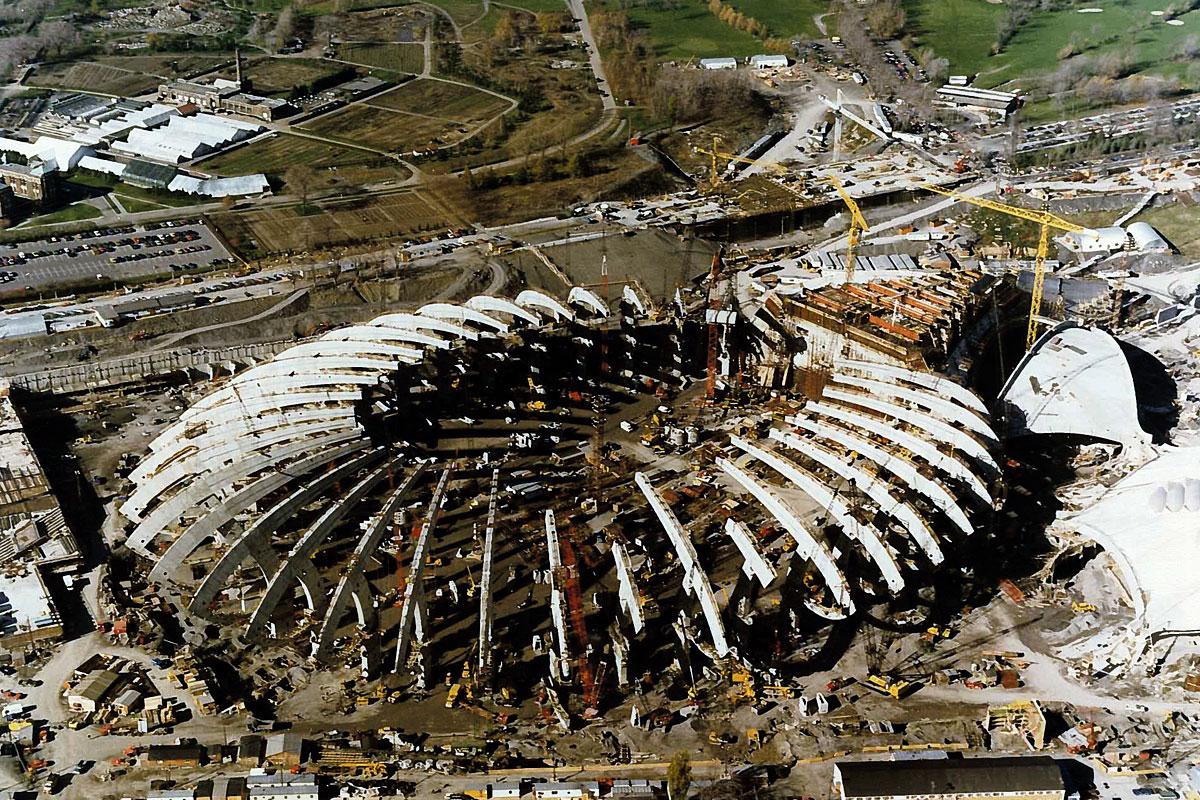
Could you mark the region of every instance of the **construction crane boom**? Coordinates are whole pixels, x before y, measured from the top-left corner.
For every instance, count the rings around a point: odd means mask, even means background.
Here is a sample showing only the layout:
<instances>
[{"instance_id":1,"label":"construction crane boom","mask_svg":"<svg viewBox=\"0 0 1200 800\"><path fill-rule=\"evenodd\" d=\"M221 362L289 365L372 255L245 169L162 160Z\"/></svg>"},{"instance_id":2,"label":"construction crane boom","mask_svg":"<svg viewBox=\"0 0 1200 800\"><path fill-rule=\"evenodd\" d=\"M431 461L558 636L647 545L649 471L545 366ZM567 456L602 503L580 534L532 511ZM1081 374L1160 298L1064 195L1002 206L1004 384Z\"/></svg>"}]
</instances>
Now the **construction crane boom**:
<instances>
[{"instance_id":1,"label":"construction crane boom","mask_svg":"<svg viewBox=\"0 0 1200 800\"><path fill-rule=\"evenodd\" d=\"M718 159L725 159L725 169L733 162L741 163L752 166L759 166L780 173L786 172L785 168L778 164L765 162L759 160L720 150L718 144L721 140L714 135L711 149L693 148L694 153L710 156L710 182L713 187L719 186L723 180L718 169Z\"/></svg>"},{"instance_id":2,"label":"construction crane boom","mask_svg":"<svg viewBox=\"0 0 1200 800\"><path fill-rule=\"evenodd\" d=\"M846 284L852 283L855 269L855 251L861 235L870 227L863 216L859 207L838 178L830 175L829 179L851 214L851 222L847 237L846 264Z\"/></svg>"},{"instance_id":3,"label":"construction crane boom","mask_svg":"<svg viewBox=\"0 0 1200 800\"><path fill-rule=\"evenodd\" d=\"M923 184L920 188L960 201L1040 225L1039 238L1033 274L1033 283L1025 346L1025 350L1030 350L1038 337L1045 278L1045 262L1049 252L1050 228L1075 233L1085 232L1091 229L1070 222L1048 211L1029 209L983 198L971 196L931 184Z\"/></svg>"}]
</instances>

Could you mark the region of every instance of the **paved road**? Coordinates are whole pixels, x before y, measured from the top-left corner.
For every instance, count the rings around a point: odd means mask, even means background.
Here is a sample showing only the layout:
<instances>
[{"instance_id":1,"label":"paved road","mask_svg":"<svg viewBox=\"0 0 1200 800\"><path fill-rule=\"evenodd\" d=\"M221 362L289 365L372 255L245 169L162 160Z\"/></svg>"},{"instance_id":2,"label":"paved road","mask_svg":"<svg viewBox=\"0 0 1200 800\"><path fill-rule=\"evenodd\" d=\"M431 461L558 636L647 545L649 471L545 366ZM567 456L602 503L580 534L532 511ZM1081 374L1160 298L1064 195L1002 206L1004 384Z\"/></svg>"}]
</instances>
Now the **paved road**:
<instances>
[{"instance_id":1,"label":"paved road","mask_svg":"<svg viewBox=\"0 0 1200 800\"><path fill-rule=\"evenodd\" d=\"M568 6L572 15L578 22L581 33L588 50L589 58L589 63L594 74L600 91L603 107L606 112L616 109L616 103L611 91L602 60L593 35L583 0L568 0Z\"/></svg>"}]
</instances>

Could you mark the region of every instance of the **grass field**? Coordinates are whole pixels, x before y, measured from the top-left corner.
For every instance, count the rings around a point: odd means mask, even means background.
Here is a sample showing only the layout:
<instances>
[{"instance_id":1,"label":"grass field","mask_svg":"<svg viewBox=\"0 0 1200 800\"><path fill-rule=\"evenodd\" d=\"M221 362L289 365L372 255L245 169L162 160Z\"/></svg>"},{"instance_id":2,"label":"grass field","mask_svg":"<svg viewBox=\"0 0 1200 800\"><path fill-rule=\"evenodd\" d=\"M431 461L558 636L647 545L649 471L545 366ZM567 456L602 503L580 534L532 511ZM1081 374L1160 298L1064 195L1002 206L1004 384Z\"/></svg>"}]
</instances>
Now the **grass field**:
<instances>
[{"instance_id":1,"label":"grass field","mask_svg":"<svg viewBox=\"0 0 1200 800\"><path fill-rule=\"evenodd\" d=\"M483 5L481 0L434 0L428 4L437 6L447 12L457 24L464 25L472 22L483 14Z\"/></svg>"},{"instance_id":2,"label":"grass field","mask_svg":"<svg viewBox=\"0 0 1200 800\"><path fill-rule=\"evenodd\" d=\"M75 89L106 94L133 96L155 90L162 79L192 74L227 60L220 56L181 54L165 54L150 56L99 56L95 60L72 62L49 63L39 66L29 81L30 85L69 89Z\"/></svg>"},{"instance_id":3,"label":"grass field","mask_svg":"<svg viewBox=\"0 0 1200 800\"><path fill-rule=\"evenodd\" d=\"M685 61L692 57L699 58L726 56L743 57L763 52L762 42L754 36L728 26L711 14L701 0L683 0L677 8L668 8L655 0L635 0L629 3L622 3L609 0L603 5L610 11L624 10L635 27L641 29L649 39L655 55L661 60Z\"/></svg>"},{"instance_id":4,"label":"grass field","mask_svg":"<svg viewBox=\"0 0 1200 800\"><path fill-rule=\"evenodd\" d=\"M1145 222L1155 227L1185 256L1196 257L1200 252L1200 228L1196 224L1197 208L1189 202L1178 202L1161 208L1152 208L1137 215L1133 221Z\"/></svg>"},{"instance_id":5,"label":"grass field","mask_svg":"<svg viewBox=\"0 0 1200 800\"><path fill-rule=\"evenodd\" d=\"M159 85L159 79L155 76L92 62L79 62L68 64L58 64L41 66L28 82L31 85L65 89L76 89L104 94L134 96L154 90Z\"/></svg>"},{"instance_id":6,"label":"grass field","mask_svg":"<svg viewBox=\"0 0 1200 800\"><path fill-rule=\"evenodd\" d=\"M566 3L562 0L512 0L514 2L492 3L491 6L508 7L529 11L534 13L544 11L552 12L557 11L567 11Z\"/></svg>"},{"instance_id":7,"label":"grass field","mask_svg":"<svg viewBox=\"0 0 1200 800\"><path fill-rule=\"evenodd\" d=\"M102 212L93 206L83 202L77 202L64 207L50 213L33 218L28 224L33 225L40 225L94 219L100 217Z\"/></svg>"},{"instance_id":8,"label":"grass field","mask_svg":"<svg viewBox=\"0 0 1200 800\"><path fill-rule=\"evenodd\" d=\"M246 254L262 254L309 249L315 246L325 247L381 239L444 227L451 224L434 205L416 192L404 192L396 194L321 204L318 213L301 216L295 207L261 209L245 212L218 212L209 216L235 248Z\"/></svg>"},{"instance_id":9,"label":"grass field","mask_svg":"<svg viewBox=\"0 0 1200 800\"><path fill-rule=\"evenodd\" d=\"M989 55L1004 8L981 0L913 0L908 5L911 30L917 35L920 45L929 45L940 55L949 59L951 73L979 73L978 85L989 87L1012 81L1020 82L1055 71L1059 64L1057 53L1074 37L1085 42L1084 56L1102 56L1113 53L1127 54L1134 60L1136 71L1154 74L1180 74L1174 59L1174 50L1188 35L1200 35L1200 10L1179 17L1184 24L1172 27L1149 13L1165 6L1158 0L1128 0L1122 4L1104 3L1093 6L1105 9L1100 13L1083 14L1074 9L1039 12L1019 30L1000 55Z\"/></svg>"},{"instance_id":10,"label":"grass field","mask_svg":"<svg viewBox=\"0 0 1200 800\"><path fill-rule=\"evenodd\" d=\"M424 48L422 44L394 43L385 44L346 44L338 47L337 57L342 60L403 73L420 74L424 68Z\"/></svg>"},{"instance_id":11,"label":"grass field","mask_svg":"<svg viewBox=\"0 0 1200 800\"><path fill-rule=\"evenodd\" d=\"M369 104L381 108L431 116L463 122L479 122L493 117L506 109L510 104L504 100L486 92L455 84L426 79L418 79L370 99Z\"/></svg>"},{"instance_id":12,"label":"grass field","mask_svg":"<svg viewBox=\"0 0 1200 800\"><path fill-rule=\"evenodd\" d=\"M255 93L271 96L288 94L297 86L306 85L330 76L345 68L345 65L319 59L273 58L263 58L248 61L243 64L244 76L250 80ZM236 71L231 67L220 71L219 76L233 79Z\"/></svg>"},{"instance_id":13,"label":"grass field","mask_svg":"<svg viewBox=\"0 0 1200 800\"><path fill-rule=\"evenodd\" d=\"M315 134L376 149L385 152L408 152L424 149L429 146L449 143L462 134L461 125L453 121L414 115L367 105L354 105L301 126L306 130Z\"/></svg>"},{"instance_id":14,"label":"grass field","mask_svg":"<svg viewBox=\"0 0 1200 800\"><path fill-rule=\"evenodd\" d=\"M310 165L317 173L319 180L318 189L332 188L340 185L355 186L388 180L403 180L411 174L404 167L375 153L292 135L283 134L257 141L201 162L202 169L224 175L240 175L260 171L283 183L285 192L287 188L283 178L289 166L300 163Z\"/></svg>"},{"instance_id":15,"label":"grass field","mask_svg":"<svg viewBox=\"0 0 1200 800\"><path fill-rule=\"evenodd\" d=\"M813 17L829 10L830 3L819 0L795 0L795 2L781 2L777 0L727 0L728 4L750 17L767 26L772 36L818 38L820 34Z\"/></svg>"}]
</instances>

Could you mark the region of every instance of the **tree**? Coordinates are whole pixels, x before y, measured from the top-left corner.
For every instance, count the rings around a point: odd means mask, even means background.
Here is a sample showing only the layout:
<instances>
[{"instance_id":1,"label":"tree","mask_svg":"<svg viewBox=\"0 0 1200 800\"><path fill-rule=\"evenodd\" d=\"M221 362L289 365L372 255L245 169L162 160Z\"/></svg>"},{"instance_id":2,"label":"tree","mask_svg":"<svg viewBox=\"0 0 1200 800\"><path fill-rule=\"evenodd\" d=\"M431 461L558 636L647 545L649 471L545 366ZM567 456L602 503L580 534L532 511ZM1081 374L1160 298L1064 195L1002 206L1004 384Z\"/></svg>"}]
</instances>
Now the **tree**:
<instances>
[{"instance_id":1,"label":"tree","mask_svg":"<svg viewBox=\"0 0 1200 800\"><path fill-rule=\"evenodd\" d=\"M886 39L895 38L903 29L906 23L906 13L898 0L880 0L869 8L866 15L867 23L876 36Z\"/></svg>"},{"instance_id":2,"label":"tree","mask_svg":"<svg viewBox=\"0 0 1200 800\"><path fill-rule=\"evenodd\" d=\"M679 751L672 757L667 770L667 787L669 800L685 800L689 793L692 775L690 763L690 757L687 751Z\"/></svg>"},{"instance_id":3,"label":"tree","mask_svg":"<svg viewBox=\"0 0 1200 800\"><path fill-rule=\"evenodd\" d=\"M303 163L296 163L287 168L284 174L284 182L292 193L300 196L302 206L307 204L308 197L314 186L316 179L316 173L310 165Z\"/></svg>"}]
</instances>

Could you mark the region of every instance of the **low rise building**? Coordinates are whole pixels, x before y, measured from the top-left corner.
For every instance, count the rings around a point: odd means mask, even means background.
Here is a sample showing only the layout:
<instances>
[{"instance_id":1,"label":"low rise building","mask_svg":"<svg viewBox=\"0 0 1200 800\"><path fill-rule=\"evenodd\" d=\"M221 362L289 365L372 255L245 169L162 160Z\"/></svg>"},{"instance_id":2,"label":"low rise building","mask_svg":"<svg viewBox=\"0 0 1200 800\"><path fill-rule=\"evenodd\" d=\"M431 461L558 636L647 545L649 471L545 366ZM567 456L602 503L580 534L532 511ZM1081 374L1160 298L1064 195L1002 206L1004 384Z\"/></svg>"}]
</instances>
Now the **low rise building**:
<instances>
[{"instance_id":1,"label":"low rise building","mask_svg":"<svg viewBox=\"0 0 1200 800\"><path fill-rule=\"evenodd\" d=\"M144 757L144 765L155 767L175 767L198 766L204 763L207 754L205 749L202 745L158 744L151 744Z\"/></svg>"},{"instance_id":2,"label":"low rise building","mask_svg":"<svg viewBox=\"0 0 1200 800\"><path fill-rule=\"evenodd\" d=\"M1053 758L1042 756L975 758L902 761L843 761L835 763L833 782L840 800L980 800L1065 800L1065 786L1060 768Z\"/></svg>"},{"instance_id":3,"label":"low rise building","mask_svg":"<svg viewBox=\"0 0 1200 800\"><path fill-rule=\"evenodd\" d=\"M68 695L68 705L73 712L82 713L95 713L106 700L114 694L122 679L122 674L109 668L98 672L81 683L77 691Z\"/></svg>"},{"instance_id":4,"label":"low rise building","mask_svg":"<svg viewBox=\"0 0 1200 800\"><path fill-rule=\"evenodd\" d=\"M11 188L15 196L28 200L35 205L42 206L52 203L57 197L57 178L53 164L35 159L26 164L12 162L0 163L0 181Z\"/></svg>"}]
</instances>

